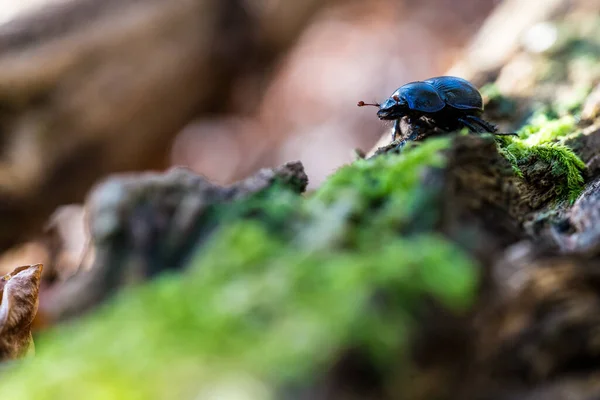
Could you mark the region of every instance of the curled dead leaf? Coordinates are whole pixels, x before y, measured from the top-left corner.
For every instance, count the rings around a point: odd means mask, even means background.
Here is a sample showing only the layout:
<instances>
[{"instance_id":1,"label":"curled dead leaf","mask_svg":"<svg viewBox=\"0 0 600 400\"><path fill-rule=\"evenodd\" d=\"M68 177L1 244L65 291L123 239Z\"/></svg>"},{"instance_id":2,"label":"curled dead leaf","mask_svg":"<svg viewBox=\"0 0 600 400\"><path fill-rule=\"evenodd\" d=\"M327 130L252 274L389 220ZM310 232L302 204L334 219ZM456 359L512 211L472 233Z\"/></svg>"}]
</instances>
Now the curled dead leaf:
<instances>
[{"instance_id":1,"label":"curled dead leaf","mask_svg":"<svg viewBox=\"0 0 600 400\"><path fill-rule=\"evenodd\" d=\"M32 347L33 343L31 332L31 325L37 311L39 302L39 288L43 264L35 264L17 268L12 272L0 278L0 361L15 359L26 355Z\"/></svg>"}]
</instances>

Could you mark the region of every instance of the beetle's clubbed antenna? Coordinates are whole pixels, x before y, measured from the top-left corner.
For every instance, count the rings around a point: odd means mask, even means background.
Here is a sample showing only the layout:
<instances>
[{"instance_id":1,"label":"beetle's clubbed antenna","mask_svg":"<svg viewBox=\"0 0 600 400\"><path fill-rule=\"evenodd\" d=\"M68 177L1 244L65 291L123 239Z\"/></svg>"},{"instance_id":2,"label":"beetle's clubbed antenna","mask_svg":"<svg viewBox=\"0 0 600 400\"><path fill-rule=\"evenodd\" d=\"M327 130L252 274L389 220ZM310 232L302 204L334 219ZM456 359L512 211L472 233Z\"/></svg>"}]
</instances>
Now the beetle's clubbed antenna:
<instances>
[{"instance_id":1,"label":"beetle's clubbed antenna","mask_svg":"<svg viewBox=\"0 0 600 400\"><path fill-rule=\"evenodd\" d=\"M366 106L373 106L380 107L380 104L378 103L366 103L363 101L359 101L357 104L357 106L361 107Z\"/></svg>"}]
</instances>

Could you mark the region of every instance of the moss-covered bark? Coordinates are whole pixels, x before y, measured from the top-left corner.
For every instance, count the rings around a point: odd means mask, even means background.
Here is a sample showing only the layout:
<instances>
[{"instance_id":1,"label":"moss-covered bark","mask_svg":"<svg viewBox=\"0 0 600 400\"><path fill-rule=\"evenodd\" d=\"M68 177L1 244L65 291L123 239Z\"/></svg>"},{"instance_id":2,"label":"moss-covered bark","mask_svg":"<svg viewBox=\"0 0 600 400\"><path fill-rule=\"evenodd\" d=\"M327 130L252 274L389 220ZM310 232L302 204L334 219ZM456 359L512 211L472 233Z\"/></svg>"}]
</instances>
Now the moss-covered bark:
<instances>
[{"instance_id":1,"label":"moss-covered bark","mask_svg":"<svg viewBox=\"0 0 600 400\"><path fill-rule=\"evenodd\" d=\"M427 316L432 314L451 322L471 315L485 267L494 254L516 239L517 214L529 208L520 195L537 189L525 183L498 150L502 145L490 137L460 136L430 139L399 154L387 153L340 168L318 191L302 197L295 179L281 179L277 172L241 197L218 195L217 188L187 177L188 184L159 184L161 178L149 178L145 188L134 185L116 210L125 215L139 215L138 210L160 216L166 200L178 193L212 193L213 203L195 216L195 227L186 241L196 242L196 246L172 246L161 252L151 251L153 264L175 258L167 251L192 251L188 257L178 254L178 259L187 260L185 273L163 274L149 284L124 290L92 315L41 337L37 358L7 374L0 385L0 393L9 398L109 398L122 399L211 398L212 394L231 390L246 398L280 398L283 392L299 395L334 385L333 397L362 390L371 395L396 397L397 382L406 382L406 394L420 392L422 383L410 385L411 371L429 368L417 360L436 358L426 344L422 351L413 347L425 338L434 338L443 343L454 336L438 337L445 327L428 328ZM103 201L115 207L113 192L119 186L110 181L98 189L92 208L97 210L97 242L114 255L111 271L139 268L139 260L149 248L141 244L127 256L123 256L125 239L139 230L134 219L107 219ZM173 217L167 230L147 243L164 244L179 220ZM357 363L365 375L349 383L346 369ZM470 333L455 322L446 323L457 328L465 339ZM557 175L557 183L567 185L568 175ZM180 174L166 174L165 179L181 180ZM337 387L338 374L346 384ZM107 232L106 220L114 221Z\"/></svg>"},{"instance_id":2,"label":"moss-covered bark","mask_svg":"<svg viewBox=\"0 0 600 400\"><path fill-rule=\"evenodd\" d=\"M162 277L145 286L125 291L99 312L68 328L62 328L40 341L38 358L3 381L0 392L8 398L165 398L213 398L210 393L238 392L244 398L278 398L278 391L291 386L303 390L317 383L350 349L375 371L388 371L380 377L383 391L407 368L407 344L414 333L416 319L429 297L455 312L464 311L473 302L478 274L470 257L433 230L439 214L429 199L433 196L419 184L427 168L442 168L446 159L440 151L449 145L447 138L430 142L401 156L391 155L359 161L340 170L317 192L305 199L276 180L272 185L244 199L219 205L206 217L219 220L219 228L194 256L185 274ZM410 223L417 214L422 218L417 229ZM24 381L39 376L34 385Z\"/></svg>"}]
</instances>

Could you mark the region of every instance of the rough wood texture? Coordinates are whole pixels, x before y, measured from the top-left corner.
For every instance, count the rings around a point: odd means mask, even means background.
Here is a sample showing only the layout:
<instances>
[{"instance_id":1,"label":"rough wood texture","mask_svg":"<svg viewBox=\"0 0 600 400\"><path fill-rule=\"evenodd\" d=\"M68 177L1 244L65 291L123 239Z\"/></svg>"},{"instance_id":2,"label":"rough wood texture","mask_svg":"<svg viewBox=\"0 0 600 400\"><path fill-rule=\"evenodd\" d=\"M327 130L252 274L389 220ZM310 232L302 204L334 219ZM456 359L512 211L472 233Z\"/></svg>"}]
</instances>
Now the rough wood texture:
<instances>
[{"instance_id":1,"label":"rough wood texture","mask_svg":"<svg viewBox=\"0 0 600 400\"><path fill-rule=\"evenodd\" d=\"M212 219L215 206L225 205L260 192L278 182L296 188L298 192L304 192L309 181L300 162L291 162L274 169L263 169L247 179L226 187L220 187L186 169L174 168L163 174L136 174L113 177L101 182L91 193L86 204L94 255L94 261L90 271L81 271L70 279L53 287L42 305L40 318L49 323L73 317L88 311L125 286L152 278L166 271L181 270L197 248L208 239L216 228Z\"/></svg>"}]
</instances>

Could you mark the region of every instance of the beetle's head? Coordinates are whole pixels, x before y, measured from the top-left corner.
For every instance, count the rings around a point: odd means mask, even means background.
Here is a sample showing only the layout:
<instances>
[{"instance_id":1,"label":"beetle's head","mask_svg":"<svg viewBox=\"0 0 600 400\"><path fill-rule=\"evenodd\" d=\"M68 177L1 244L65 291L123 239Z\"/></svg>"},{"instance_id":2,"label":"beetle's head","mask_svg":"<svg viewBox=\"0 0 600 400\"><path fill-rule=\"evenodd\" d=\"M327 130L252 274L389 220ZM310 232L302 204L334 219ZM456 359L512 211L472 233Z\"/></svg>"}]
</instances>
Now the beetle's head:
<instances>
[{"instance_id":1,"label":"beetle's head","mask_svg":"<svg viewBox=\"0 0 600 400\"><path fill-rule=\"evenodd\" d=\"M380 120L388 120L399 119L405 115L406 107L406 102L400 97L396 94L395 94L384 101L379 107L380 108L377 114Z\"/></svg>"},{"instance_id":2,"label":"beetle's head","mask_svg":"<svg viewBox=\"0 0 600 400\"><path fill-rule=\"evenodd\" d=\"M400 97L395 93L393 96L387 99L381 104L377 103L366 103L362 101L358 102L358 106L374 106L379 107L377 114L380 120L391 120L398 119L405 115L406 106L406 102Z\"/></svg>"}]
</instances>

